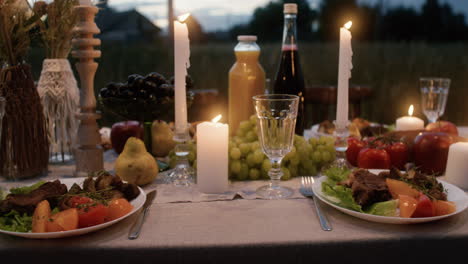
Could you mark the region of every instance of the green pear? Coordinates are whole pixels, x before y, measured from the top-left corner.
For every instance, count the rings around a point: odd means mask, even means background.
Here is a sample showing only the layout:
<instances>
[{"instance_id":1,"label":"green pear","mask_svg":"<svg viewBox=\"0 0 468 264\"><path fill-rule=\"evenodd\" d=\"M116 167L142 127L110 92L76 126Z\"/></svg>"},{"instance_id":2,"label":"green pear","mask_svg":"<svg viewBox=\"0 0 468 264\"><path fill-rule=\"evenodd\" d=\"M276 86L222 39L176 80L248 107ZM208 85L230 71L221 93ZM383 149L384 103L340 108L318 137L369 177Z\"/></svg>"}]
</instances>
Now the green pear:
<instances>
[{"instance_id":1,"label":"green pear","mask_svg":"<svg viewBox=\"0 0 468 264\"><path fill-rule=\"evenodd\" d=\"M168 155L170 151L174 148L176 144L174 140L173 141L174 134L172 130L168 124L164 121L160 120L155 120L152 125L152 153L157 157L164 157Z\"/></svg>"},{"instance_id":2,"label":"green pear","mask_svg":"<svg viewBox=\"0 0 468 264\"><path fill-rule=\"evenodd\" d=\"M153 182L158 174L159 169L156 161L152 155L147 151L143 141L135 137L130 137L127 141L122 152L118 157L115 164L115 170L117 175L127 182L139 185L144 185Z\"/></svg>"}]
</instances>

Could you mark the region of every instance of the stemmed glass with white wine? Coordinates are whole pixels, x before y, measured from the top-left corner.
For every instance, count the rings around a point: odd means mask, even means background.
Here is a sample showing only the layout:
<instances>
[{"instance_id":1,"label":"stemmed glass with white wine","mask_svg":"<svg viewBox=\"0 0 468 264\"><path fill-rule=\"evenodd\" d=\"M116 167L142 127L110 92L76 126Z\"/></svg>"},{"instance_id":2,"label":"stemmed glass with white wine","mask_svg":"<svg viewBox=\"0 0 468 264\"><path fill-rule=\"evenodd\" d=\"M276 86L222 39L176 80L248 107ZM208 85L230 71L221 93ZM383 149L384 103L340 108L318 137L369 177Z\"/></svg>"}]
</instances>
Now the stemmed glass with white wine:
<instances>
[{"instance_id":1,"label":"stemmed glass with white wine","mask_svg":"<svg viewBox=\"0 0 468 264\"><path fill-rule=\"evenodd\" d=\"M446 78L420 78L421 104L422 110L430 123L436 122L440 116L444 115L451 80Z\"/></svg>"},{"instance_id":2,"label":"stemmed glass with white wine","mask_svg":"<svg viewBox=\"0 0 468 264\"><path fill-rule=\"evenodd\" d=\"M295 127L298 109L299 97L294 95L278 94L272 94L268 95L258 95L253 97L254 105L256 112L258 128L258 134L261 146L263 151L273 165L268 173L270 180L270 184L257 189L257 194L262 197L268 199L280 199L289 197L293 194L293 190L289 188L280 186L279 183L283 173L281 169L281 162L285 155L291 151L293 144Z\"/></svg>"}]
</instances>

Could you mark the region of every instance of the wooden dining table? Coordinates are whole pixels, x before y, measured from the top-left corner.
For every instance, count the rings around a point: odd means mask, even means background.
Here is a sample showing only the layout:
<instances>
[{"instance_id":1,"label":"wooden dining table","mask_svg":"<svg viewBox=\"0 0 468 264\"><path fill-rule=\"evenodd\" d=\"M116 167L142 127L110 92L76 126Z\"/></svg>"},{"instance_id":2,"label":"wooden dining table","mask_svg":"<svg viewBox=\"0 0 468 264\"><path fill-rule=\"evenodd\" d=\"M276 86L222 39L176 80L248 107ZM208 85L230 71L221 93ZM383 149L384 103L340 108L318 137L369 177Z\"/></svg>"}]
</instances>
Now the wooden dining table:
<instances>
[{"instance_id":1,"label":"wooden dining table","mask_svg":"<svg viewBox=\"0 0 468 264\"><path fill-rule=\"evenodd\" d=\"M429 223L406 225L384 224L362 220L340 212L324 204L322 206L333 227L333 231L322 231L311 199L296 196L292 199L278 200L244 199L236 196L232 199L203 201L171 201L157 200L151 205L149 213L139 238L131 241L127 238L130 227L136 219L136 214L107 228L88 234L68 238L39 240L29 239L0 234L0 262L5 263L237 263L430 263L454 263L459 260L463 263L467 260L468 234L468 209L455 216ZM74 164L50 165L48 174L40 179L48 180L71 177ZM106 170L112 170L115 156L106 152L107 156L105 166ZM33 180L18 182L0 180L0 186L8 186L33 182ZM175 191L184 192L184 187ZM293 180L288 184L295 185Z\"/></svg>"}]
</instances>

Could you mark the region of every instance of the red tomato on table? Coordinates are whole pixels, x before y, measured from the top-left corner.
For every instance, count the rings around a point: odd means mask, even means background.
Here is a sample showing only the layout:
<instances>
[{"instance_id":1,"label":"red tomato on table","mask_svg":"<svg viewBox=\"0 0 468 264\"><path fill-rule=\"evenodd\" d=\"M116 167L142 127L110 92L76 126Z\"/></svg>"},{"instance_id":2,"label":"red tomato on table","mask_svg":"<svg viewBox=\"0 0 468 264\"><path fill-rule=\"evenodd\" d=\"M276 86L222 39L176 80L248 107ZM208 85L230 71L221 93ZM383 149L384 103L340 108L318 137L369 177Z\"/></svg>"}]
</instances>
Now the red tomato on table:
<instances>
[{"instance_id":1,"label":"red tomato on table","mask_svg":"<svg viewBox=\"0 0 468 264\"><path fill-rule=\"evenodd\" d=\"M78 209L79 224L79 228L88 227L101 224L105 222L108 214L108 207L102 204L87 197L75 196L71 198L70 203L71 207L74 207Z\"/></svg>"},{"instance_id":2,"label":"red tomato on table","mask_svg":"<svg viewBox=\"0 0 468 264\"><path fill-rule=\"evenodd\" d=\"M412 217L416 218L419 217L430 217L435 216L435 207L433 203L426 195L422 194L419 197L416 209L413 214Z\"/></svg>"},{"instance_id":3,"label":"red tomato on table","mask_svg":"<svg viewBox=\"0 0 468 264\"><path fill-rule=\"evenodd\" d=\"M358 168L373 169L390 169L391 163L389 154L383 149L377 148L369 148L367 147L362 149L359 153L358 158Z\"/></svg>"},{"instance_id":4,"label":"red tomato on table","mask_svg":"<svg viewBox=\"0 0 468 264\"><path fill-rule=\"evenodd\" d=\"M391 162L391 166L393 166L401 170L403 170L404 169L406 164L409 160L409 151L408 147L405 143L401 142L396 142L388 145L385 148L390 157Z\"/></svg>"},{"instance_id":5,"label":"red tomato on table","mask_svg":"<svg viewBox=\"0 0 468 264\"><path fill-rule=\"evenodd\" d=\"M348 162L352 165L356 167L358 166L358 162L357 161L359 152L366 146L365 142L353 137L349 137L351 138L348 138L348 147L346 151L346 157Z\"/></svg>"}]
</instances>

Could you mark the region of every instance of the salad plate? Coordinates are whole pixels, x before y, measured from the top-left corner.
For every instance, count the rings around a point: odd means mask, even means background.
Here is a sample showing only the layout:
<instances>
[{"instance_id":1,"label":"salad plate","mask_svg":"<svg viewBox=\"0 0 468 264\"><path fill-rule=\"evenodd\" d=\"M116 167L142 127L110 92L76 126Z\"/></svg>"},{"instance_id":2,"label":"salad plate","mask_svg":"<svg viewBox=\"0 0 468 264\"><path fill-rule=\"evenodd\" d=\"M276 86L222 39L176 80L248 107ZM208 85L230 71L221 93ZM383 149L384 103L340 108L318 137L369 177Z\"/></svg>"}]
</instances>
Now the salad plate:
<instances>
[{"instance_id":1,"label":"salad plate","mask_svg":"<svg viewBox=\"0 0 468 264\"><path fill-rule=\"evenodd\" d=\"M27 232L13 232L0 229L0 234L4 234L21 237L32 239L43 239L62 238L66 237L77 236L100 230L115 224L121 221L130 216L136 212L142 207L146 200L146 195L143 189L142 190L139 186L140 194L130 202L133 207L132 211L125 215L117 219L93 226L84 228L79 228L74 230L57 232L37 233ZM86 178L73 178L71 179L60 179L60 182L64 184L69 188L75 183L79 184L81 186Z\"/></svg>"},{"instance_id":2,"label":"salad plate","mask_svg":"<svg viewBox=\"0 0 468 264\"><path fill-rule=\"evenodd\" d=\"M373 222L391 224L414 224L434 221L450 217L464 211L468 206L468 195L462 190L456 186L442 180L438 180L447 192L447 200L456 203L456 211L450 214L440 216L416 218L409 218L385 216L382 216L364 213L348 209L340 206L333 202L334 197L329 197L322 192L322 182L326 180L327 176L322 176L316 180L313 186L313 190L316 195L316 197L328 205L346 214L365 220ZM377 174L384 170L368 170L372 173Z\"/></svg>"}]
</instances>

